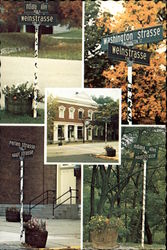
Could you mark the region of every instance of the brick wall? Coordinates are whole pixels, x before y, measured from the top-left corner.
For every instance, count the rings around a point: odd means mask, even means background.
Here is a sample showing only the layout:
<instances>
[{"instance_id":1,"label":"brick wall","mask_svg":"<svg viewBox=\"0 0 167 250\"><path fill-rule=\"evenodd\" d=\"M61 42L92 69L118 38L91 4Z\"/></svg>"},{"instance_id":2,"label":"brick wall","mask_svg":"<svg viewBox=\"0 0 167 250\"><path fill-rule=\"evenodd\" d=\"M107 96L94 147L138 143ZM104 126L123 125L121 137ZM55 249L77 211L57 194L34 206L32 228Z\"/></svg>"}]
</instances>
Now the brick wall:
<instances>
[{"instance_id":1,"label":"brick wall","mask_svg":"<svg viewBox=\"0 0 167 250\"><path fill-rule=\"evenodd\" d=\"M12 159L11 154L13 152L17 152L18 148L13 147L9 146L9 141L13 140L35 144L36 146L33 157L26 157L24 164L24 203L28 203L31 199L42 193L44 191L48 189L55 189L56 183L56 166L52 165L53 166L44 165L44 127L40 127L28 126L29 127L21 126L0 126L0 204L6 204L19 203L19 196L20 192L19 188L20 180L20 171L19 160Z\"/></svg>"},{"instance_id":2,"label":"brick wall","mask_svg":"<svg viewBox=\"0 0 167 250\"><path fill-rule=\"evenodd\" d=\"M70 104L59 103L58 105L60 106L64 106L66 108L64 114L64 118L59 118L59 111L56 117L56 121L64 121L69 122L82 123L82 121L83 120L79 119L78 114L79 109L83 109L84 111L84 117L88 117L88 110L96 111L98 109L91 107L85 107L80 105L76 105ZM69 108L71 107L75 108L74 117L74 119L69 119Z\"/></svg>"}]
</instances>

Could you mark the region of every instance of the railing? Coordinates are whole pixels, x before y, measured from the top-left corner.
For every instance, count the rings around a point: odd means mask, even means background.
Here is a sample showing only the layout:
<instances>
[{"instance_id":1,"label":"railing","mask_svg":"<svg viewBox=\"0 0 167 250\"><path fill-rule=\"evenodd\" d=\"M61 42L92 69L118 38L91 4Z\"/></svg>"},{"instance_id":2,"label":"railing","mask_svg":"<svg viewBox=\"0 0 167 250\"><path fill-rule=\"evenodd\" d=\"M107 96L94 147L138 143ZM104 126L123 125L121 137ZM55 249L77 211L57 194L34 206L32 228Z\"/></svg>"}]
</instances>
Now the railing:
<instances>
[{"instance_id":1,"label":"railing","mask_svg":"<svg viewBox=\"0 0 167 250\"><path fill-rule=\"evenodd\" d=\"M37 206L38 205L45 202L45 200L47 205L49 200L51 198L52 200L52 212L54 217L54 212L56 208L57 208L63 204L67 201L70 200L70 204L72 204L72 199L78 199L77 192L79 191L76 189L72 189L70 186L68 190L56 199L56 190L48 190L44 192L32 199L29 203L29 213L31 213L31 210ZM63 196L65 199L63 201L58 204L57 203ZM69 193L69 197L66 198L64 197L68 195ZM73 195L73 192L75 192L75 195ZM52 198L51 196L50 198L50 194L52 194ZM42 198L42 199L39 198L43 197Z\"/></svg>"},{"instance_id":2,"label":"railing","mask_svg":"<svg viewBox=\"0 0 167 250\"><path fill-rule=\"evenodd\" d=\"M63 204L67 201L70 200L70 204L72 204L72 199L74 198L78 199L77 192L79 191L76 189L72 189L70 186L68 191L67 191L63 194L54 200L53 201L53 208L52 213L54 217L54 212L56 208L57 208ZM57 201L59 201L59 199L64 197L66 195L69 194L69 197L68 197L64 200L58 204L57 205ZM73 192L75 192L76 195L73 196Z\"/></svg>"},{"instance_id":3,"label":"railing","mask_svg":"<svg viewBox=\"0 0 167 250\"><path fill-rule=\"evenodd\" d=\"M44 204L45 200L47 205L50 198L51 198L53 202L55 200L56 194L56 190L48 190L44 192L32 199L29 203L29 213L31 213L31 210L37 206L38 205L42 203ZM52 197L50 197L50 193L52 193ZM37 202L34 204L32 203ZM43 197L42 198L42 199L39 198Z\"/></svg>"}]
</instances>

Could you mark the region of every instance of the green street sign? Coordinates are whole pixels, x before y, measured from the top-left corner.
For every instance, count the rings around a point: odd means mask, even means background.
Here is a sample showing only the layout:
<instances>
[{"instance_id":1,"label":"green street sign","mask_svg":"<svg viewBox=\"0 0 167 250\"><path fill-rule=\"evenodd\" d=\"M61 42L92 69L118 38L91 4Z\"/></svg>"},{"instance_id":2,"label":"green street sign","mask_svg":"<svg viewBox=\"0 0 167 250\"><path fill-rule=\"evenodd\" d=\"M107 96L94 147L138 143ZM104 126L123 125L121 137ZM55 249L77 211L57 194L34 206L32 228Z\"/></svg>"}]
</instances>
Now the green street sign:
<instances>
[{"instance_id":1,"label":"green street sign","mask_svg":"<svg viewBox=\"0 0 167 250\"><path fill-rule=\"evenodd\" d=\"M43 3L38 2L34 2L26 1L24 4L24 11L27 13L33 13L38 11L39 12L47 13L48 11L48 3L42 2Z\"/></svg>"},{"instance_id":2,"label":"green street sign","mask_svg":"<svg viewBox=\"0 0 167 250\"><path fill-rule=\"evenodd\" d=\"M125 61L129 60L133 62L133 63L145 65L149 65L150 61L150 57L151 53L142 50L134 49L133 48L120 45L112 44L109 43L108 46L108 57L111 59L121 61Z\"/></svg>"},{"instance_id":3,"label":"green street sign","mask_svg":"<svg viewBox=\"0 0 167 250\"><path fill-rule=\"evenodd\" d=\"M143 29L133 30L127 32L115 33L110 35L106 37L103 37L101 43L101 48L103 51L107 51L109 43L127 46L131 46L139 44L151 43L158 42L162 40L163 40L163 26L161 25L157 25L159 26L148 27Z\"/></svg>"},{"instance_id":4,"label":"green street sign","mask_svg":"<svg viewBox=\"0 0 167 250\"><path fill-rule=\"evenodd\" d=\"M157 154L155 153L150 153L148 154L147 155L147 160L156 159L157 159ZM138 154L140 155L135 155L135 159L138 161L140 161L144 160L145 157L144 154Z\"/></svg>"},{"instance_id":5,"label":"green street sign","mask_svg":"<svg viewBox=\"0 0 167 250\"><path fill-rule=\"evenodd\" d=\"M29 25L40 24L38 25L43 25L54 26L56 23L56 17L55 15L47 14L23 14L18 16L18 20L19 24Z\"/></svg>"}]
</instances>

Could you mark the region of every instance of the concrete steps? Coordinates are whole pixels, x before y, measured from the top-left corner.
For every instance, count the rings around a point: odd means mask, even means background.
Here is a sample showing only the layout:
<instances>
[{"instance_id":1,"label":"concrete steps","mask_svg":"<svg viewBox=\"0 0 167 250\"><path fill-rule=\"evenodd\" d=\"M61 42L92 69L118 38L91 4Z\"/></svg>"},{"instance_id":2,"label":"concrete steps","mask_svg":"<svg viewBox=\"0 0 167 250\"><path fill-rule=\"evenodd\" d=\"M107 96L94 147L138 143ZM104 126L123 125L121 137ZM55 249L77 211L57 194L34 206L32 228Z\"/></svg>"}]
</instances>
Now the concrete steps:
<instances>
[{"instance_id":1,"label":"concrete steps","mask_svg":"<svg viewBox=\"0 0 167 250\"><path fill-rule=\"evenodd\" d=\"M80 219L81 217L81 205L75 204L63 204L54 210L54 217L53 214L53 206L52 204L49 204L45 205L38 205L30 211L33 217L48 219L53 219L51 218L60 219ZM5 216L5 212L7 207L15 207L19 209L20 209L20 205L16 204L1 204L0 209L0 216ZM29 211L29 207L26 203L24 206L24 211L27 212Z\"/></svg>"}]
</instances>

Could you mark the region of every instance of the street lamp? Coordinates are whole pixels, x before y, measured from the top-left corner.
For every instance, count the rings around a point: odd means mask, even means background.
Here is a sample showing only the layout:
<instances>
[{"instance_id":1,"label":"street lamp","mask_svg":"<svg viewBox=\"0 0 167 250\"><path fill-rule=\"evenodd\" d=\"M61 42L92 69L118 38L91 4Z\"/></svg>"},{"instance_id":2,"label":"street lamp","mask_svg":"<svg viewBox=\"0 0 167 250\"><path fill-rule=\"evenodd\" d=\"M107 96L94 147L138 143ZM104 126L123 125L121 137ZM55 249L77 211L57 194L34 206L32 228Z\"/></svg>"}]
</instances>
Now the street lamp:
<instances>
[{"instance_id":1,"label":"street lamp","mask_svg":"<svg viewBox=\"0 0 167 250\"><path fill-rule=\"evenodd\" d=\"M83 128L83 143L85 143L85 130L86 126L88 126L90 122L90 118L88 117L84 117L82 118Z\"/></svg>"}]
</instances>

